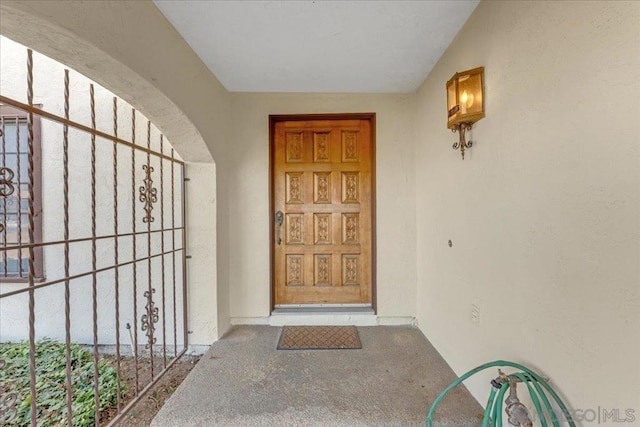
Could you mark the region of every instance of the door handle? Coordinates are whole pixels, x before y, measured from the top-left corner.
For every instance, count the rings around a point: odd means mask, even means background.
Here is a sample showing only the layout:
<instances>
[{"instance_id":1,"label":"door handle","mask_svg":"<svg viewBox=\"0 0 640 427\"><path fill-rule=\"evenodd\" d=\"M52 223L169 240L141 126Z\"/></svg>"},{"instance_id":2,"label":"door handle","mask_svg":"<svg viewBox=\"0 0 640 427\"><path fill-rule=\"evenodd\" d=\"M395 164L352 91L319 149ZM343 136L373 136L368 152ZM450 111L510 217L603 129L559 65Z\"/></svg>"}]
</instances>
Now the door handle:
<instances>
[{"instance_id":1,"label":"door handle","mask_svg":"<svg viewBox=\"0 0 640 427\"><path fill-rule=\"evenodd\" d=\"M279 246L282 242L281 235L281 227L283 223L284 217L283 212L281 211L277 211L275 215L276 241L276 242Z\"/></svg>"}]
</instances>

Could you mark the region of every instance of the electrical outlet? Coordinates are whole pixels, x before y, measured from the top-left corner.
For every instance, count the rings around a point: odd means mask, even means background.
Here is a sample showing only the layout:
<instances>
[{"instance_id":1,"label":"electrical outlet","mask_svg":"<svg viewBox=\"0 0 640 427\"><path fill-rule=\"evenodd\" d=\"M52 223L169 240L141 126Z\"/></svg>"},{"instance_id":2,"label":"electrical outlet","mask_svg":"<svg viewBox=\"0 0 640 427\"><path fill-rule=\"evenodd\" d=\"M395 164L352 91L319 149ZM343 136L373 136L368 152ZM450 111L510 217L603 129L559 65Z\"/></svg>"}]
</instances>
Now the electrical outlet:
<instances>
[{"instance_id":1,"label":"electrical outlet","mask_svg":"<svg viewBox=\"0 0 640 427\"><path fill-rule=\"evenodd\" d=\"M479 324L480 322L480 309L478 305L472 303L470 313L470 318L473 323Z\"/></svg>"}]
</instances>

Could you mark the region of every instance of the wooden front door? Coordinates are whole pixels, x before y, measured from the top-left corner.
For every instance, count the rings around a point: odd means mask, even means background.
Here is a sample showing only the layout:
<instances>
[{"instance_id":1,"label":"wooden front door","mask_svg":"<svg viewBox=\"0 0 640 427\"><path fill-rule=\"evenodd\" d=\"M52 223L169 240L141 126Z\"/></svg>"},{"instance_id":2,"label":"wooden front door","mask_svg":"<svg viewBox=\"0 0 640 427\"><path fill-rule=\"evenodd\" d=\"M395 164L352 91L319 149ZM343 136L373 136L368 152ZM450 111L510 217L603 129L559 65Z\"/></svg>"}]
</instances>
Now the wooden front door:
<instances>
[{"instance_id":1,"label":"wooden front door","mask_svg":"<svg viewBox=\"0 0 640 427\"><path fill-rule=\"evenodd\" d=\"M372 195L373 167L372 118L362 119L304 120L274 121L272 131L273 237L273 254L274 302L276 306L291 304L372 304L372 222L373 199Z\"/></svg>"}]
</instances>

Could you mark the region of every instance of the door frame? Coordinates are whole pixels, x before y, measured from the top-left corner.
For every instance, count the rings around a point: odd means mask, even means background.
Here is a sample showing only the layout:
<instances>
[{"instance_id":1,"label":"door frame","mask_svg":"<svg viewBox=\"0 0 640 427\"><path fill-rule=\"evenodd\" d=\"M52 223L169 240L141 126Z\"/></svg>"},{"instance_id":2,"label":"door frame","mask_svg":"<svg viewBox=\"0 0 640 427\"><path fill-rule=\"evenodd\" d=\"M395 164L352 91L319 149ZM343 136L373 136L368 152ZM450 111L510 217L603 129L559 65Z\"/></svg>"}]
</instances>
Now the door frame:
<instances>
[{"instance_id":1,"label":"door frame","mask_svg":"<svg viewBox=\"0 0 640 427\"><path fill-rule=\"evenodd\" d=\"M270 314L275 310L275 261L274 257L275 237L275 228L274 197L275 193L274 172L275 127L277 123L288 121L333 120L366 120L370 121L371 153L371 276L371 287L372 309L377 315L376 266L377 255L376 244L377 240L376 235L376 113L334 113L312 114L281 114L269 115L269 233L270 292Z\"/></svg>"}]
</instances>

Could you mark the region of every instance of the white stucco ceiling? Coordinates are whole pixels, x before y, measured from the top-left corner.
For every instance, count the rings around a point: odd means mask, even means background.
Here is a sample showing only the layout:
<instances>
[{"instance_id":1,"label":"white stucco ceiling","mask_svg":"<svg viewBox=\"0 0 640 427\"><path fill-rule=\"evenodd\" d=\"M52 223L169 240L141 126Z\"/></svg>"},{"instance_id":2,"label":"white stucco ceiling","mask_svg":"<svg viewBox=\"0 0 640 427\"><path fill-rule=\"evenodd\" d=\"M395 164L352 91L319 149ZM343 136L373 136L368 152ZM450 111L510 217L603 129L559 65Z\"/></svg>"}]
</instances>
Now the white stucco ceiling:
<instances>
[{"instance_id":1,"label":"white stucco ceiling","mask_svg":"<svg viewBox=\"0 0 640 427\"><path fill-rule=\"evenodd\" d=\"M254 92L411 92L419 86L443 53L480 0L420 1L193 1L153 0L157 6L209 68L229 91Z\"/></svg>"}]
</instances>

